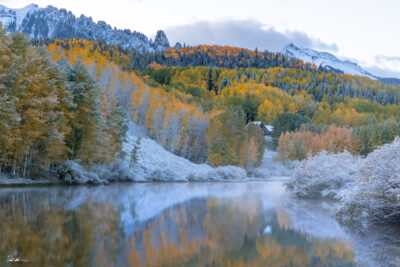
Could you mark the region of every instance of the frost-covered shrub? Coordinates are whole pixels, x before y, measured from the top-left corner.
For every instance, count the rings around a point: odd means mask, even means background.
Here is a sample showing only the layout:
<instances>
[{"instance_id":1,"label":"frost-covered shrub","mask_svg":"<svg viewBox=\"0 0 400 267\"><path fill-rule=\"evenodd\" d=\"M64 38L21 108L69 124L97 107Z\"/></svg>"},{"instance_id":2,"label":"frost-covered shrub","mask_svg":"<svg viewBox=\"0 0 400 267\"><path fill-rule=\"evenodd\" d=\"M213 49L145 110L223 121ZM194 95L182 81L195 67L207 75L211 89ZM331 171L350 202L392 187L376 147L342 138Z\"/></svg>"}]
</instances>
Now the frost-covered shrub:
<instances>
[{"instance_id":1,"label":"frost-covered shrub","mask_svg":"<svg viewBox=\"0 0 400 267\"><path fill-rule=\"evenodd\" d=\"M211 181L216 180L242 180L246 178L247 178L247 176L246 172L243 168L232 166L221 166L212 169L208 172L207 176L207 180ZM202 177L198 177L199 181Z\"/></svg>"},{"instance_id":2,"label":"frost-covered shrub","mask_svg":"<svg viewBox=\"0 0 400 267\"><path fill-rule=\"evenodd\" d=\"M375 223L377 222L392 223L400 226L400 138L396 138L392 144L384 145L368 155L362 162L355 177L355 183L353 187L347 189L342 192L343 202L343 206L338 215L340 219L343 223L358 222L363 223Z\"/></svg>"},{"instance_id":3,"label":"frost-covered shrub","mask_svg":"<svg viewBox=\"0 0 400 267\"><path fill-rule=\"evenodd\" d=\"M352 156L348 151L338 154L331 154L323 150L321 153L307 160L300 162L294 169L291 178L285 185L290 189L294 196L302 198L316 198L321 197L337 199L338 198L337 194L345 186L353 182L353 176L356 170L359 160L359 158Z\"/></svg>"},{"instance_id":4,"label":"frost-covered shrub","mask_svg":"<svg viewBox=\"0 0 400 267\"><path fill-rule=\"evenodd\" d=\"M57 173L56 177L63 182L67 184L77 185L80 184L103 184L107 182L99 177L96 173L89 171L78 162L69 160L65 162L61 165L57 167L56 173Z\"/></svg>"},{"instance_id":5,"label":"frost-covered shrub","mask_svg":"<svg viewBox=\"0 0 400 267\"><path fill-rule=\"evenodd\" d=\"M126 166L123 162L116 162L116 163L109 165L95 165L92 171L96 174L102 179L108 182L127 182L134 181L135 176L133 174Z\"/></svg>"}]
</instances>

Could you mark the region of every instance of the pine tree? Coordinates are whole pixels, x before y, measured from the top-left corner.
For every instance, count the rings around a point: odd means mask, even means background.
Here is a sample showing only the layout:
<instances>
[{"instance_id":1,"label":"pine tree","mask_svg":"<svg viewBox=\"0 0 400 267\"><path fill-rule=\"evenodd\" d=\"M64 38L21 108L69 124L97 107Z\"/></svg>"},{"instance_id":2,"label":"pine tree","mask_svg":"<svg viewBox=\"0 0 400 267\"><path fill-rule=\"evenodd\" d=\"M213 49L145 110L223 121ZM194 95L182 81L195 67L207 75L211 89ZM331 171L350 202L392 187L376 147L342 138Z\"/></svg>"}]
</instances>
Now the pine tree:
<instances>
[{"instance_id":1,"label":"pine tree","mask_svg":"<svg viewBox=\"0 0 400 267\"><path fill-rule=\"evenodd\" d=\"M73 114L73 118L71 122L71 133L67 140L67 144L71 150L71 154L70 158L75 159L80 159L85 165L90 166L96 161L96 148L99 144L99 139L98 141L100 126L100 108L99 89L95 81L84 64L79 61L68 69L67 77L68 87L74 104L71 110Z\"/></svg>"},{"instance_id":2,"label":"pine tree","mask_svg":"<svg viewBox=\"0 0 400 267\"><path fill-rule=\"evenodd\" d=\"M140 137L136 139L135 145L131 152L130 159L130 168L134 168L138 161L138 151L140 148L141 140L142 138Z\"/></svg>"},{"instance_id":3,"label":"pine tree","mask_svg":"<svg viewBox=\"0 0 400 267\"><path fill-rule=\"evenodd\" d=\"M207 87L208 91L212 91L214 89L214 85L212 77L212 68L209 68L208 70L208 74Z\"/></svg>"}]
</instances>

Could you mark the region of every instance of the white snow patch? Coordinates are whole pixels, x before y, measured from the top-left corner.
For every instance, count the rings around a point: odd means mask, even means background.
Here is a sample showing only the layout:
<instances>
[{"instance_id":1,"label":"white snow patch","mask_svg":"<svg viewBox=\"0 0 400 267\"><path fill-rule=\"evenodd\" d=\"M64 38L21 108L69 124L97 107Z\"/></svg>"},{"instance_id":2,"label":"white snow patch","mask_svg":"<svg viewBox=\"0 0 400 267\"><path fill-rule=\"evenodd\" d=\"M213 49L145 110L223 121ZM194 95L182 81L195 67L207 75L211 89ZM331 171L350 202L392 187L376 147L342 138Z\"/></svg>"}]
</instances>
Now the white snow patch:
<instances>
[{"instance_id":1,"label":"white snow patch","mask_svg":"<svg viewBox=\"0 0 400 267\"><path fill-rule=\"evenodd\" d=\"M27 6L26 7L17 9L11 8L5 7L7 6L0 5L0 21L2 22L3 26L7 28L11 23L15 22L18 30L23 20L30 12L38 10L39 8L36 4L31 4Z\"/></svg>"},{"instance_id":2,"label":"white snow patch","mask_svg":"<svg viewBox=\"0 0 400 267\"><path fill-rule=\"evenodd\" d=\"M128 136L126 144L124 146L124 150L128 155L127 159L122 163L125 168L129 169L129 173L133 176L133 180L138 181L199 181L242 180L248 180L247 175L245 170L241 168L232 166L228 166L212 168L212 167L206 164L197 164L176 155L166 150L158 143L146 137L142 137L137 154L138 161L133 168L129 168L130 158L131 152L135 146L138 137L133 135Z\"/></svg>"},{"instance_id":3,"label":"white snow patch","mask_svg":"<svg viewBox=\"0 0 400 267\"><path fill-rule=\"evenodd\" d=\"M290 176L292 167L288 165L284 165L280 162L274 159L278 157L278 152L270 150L269 148L266 148L264 154L262 163L260 167L254 169L250 172L251 176L258 178L268 178L270 179L277 178L281 180L286 180ZM271 137L267 136L265 138L268 143L271 139Z\"/></svg>"},{"instance_id":4,"label":"white snow patch","mask_svg":"<svg viewBox=\"0 0 400 267\"><path fill-rule=\"evenodd\" d=\"M124 146L124 150L128 156L122 163L122 168L126 170L126 174L135 181L221 181L234 180L241 181L245 180L276 179L283 180L287 179L291 171L287 166L273 160L277 156L277 152L266 149L264 155L263 161L261 166L252 170L248 175L243 168L233 166L213 167L207 164L197 164L176 155L168 151L155 141L147 137L142 129L134 123L130 123L129 128L127 141ZM141 141L137 153L138 162L131 168L129 167L130 163L131 153L136 144L137 137L141 137ZM267 140L271 137L266 137Z\"/></svg>"},{"instance_id":5,"label":"white snow patch","mask_svg":"<svg viewBox=\"0 0 400 267\"><path fill-rule=\"evenodd\" d=\"M5 7L7 6L0 5L0 22L2 23L3 27L8 27L11 23L15 21L15 10Z\"/></svg>"},{"instance_id":6,"label":"white snow patch","mask_svg":"<svg viewBox=\"0 0 400 267\"><path fill-rule=\"evenodd\" d=\"M18 9L14 9L14 10L16 14L16 23L17 25L21 25L22 22L25 17L31 12L39 9L39 7L35 4L31 4L23 8Z\"/></svg>"}]
</instances>

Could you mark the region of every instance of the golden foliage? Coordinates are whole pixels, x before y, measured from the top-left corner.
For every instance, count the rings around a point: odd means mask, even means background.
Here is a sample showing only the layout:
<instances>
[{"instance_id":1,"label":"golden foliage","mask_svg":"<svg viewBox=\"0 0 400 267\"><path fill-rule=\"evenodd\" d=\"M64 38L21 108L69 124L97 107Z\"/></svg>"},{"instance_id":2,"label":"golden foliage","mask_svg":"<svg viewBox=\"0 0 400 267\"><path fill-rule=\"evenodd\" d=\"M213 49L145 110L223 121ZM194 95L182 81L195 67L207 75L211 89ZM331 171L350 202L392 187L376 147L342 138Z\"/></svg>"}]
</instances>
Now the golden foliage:
<instances>
[{"instance_id":1,"label":"golden foliage","mask_svg":"<svg viewBox=\"0 0 400 267\"><path fill-rule=\"evenodd\" d=\"M342 128L343 127L330 126L327 130L321 134L314 134L310 131L303 131L291 133L287 132L282 134L279 139L279 147L278 145L279 158L281 161L294 160L302 160L307 158L310 153L313 156L324 150L333 153L339 153L346 150L354 154L357 153L357 138L354 134L352 129Z\"/></svg>"},{"instance_id":2,"label":"golden foliage","mask_svg":"<svg viewBox=\"0 0 400 267\"><path fill-rule=\"evenodd\" d=\"M148 65L148 67L153 69L158 70L164 68L165 68L165 66L157 63L156 62L152 62L152 63Z\"/></svg>"}]
</instances>

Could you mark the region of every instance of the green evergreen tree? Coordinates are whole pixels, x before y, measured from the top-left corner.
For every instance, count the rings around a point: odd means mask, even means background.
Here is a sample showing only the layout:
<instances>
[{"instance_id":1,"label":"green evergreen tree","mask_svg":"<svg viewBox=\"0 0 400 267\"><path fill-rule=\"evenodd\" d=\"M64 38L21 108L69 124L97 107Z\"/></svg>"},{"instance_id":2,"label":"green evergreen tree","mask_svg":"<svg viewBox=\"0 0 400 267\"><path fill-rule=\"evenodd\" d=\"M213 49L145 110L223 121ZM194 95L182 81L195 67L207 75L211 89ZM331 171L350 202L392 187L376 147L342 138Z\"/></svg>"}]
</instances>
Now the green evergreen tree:
<instances>
[{"instance_id":1,"label":"green evergreen tree","mask_svg":"<svg viewBox=\"0 0 400 267\"><path fill-rule=\"evenodd\" d=\"M142 138L140 137L136 139L135 145L131 152L130 159L130 168L134 168L138 161L138 151L140 148L140 146Z\"/></svg>"},{"instance_id":2,"label":"green evergreen tree","mask_svg":"<svg viewBox=\"0 0 400 267\"><path fill-rule=\"evenodd\" d=\"M207 87L208 91L210 91L214 90L214 84L212 76L212 68L209 68L208 70L208 74Z\"/></svg>"},{"instance_id":3,"label":"green evergreen tree","mask_svg":"<svg viewBox=\"0 0 400 267\"><path fill-rule=\"evenodd\" d=\"M66 142L71 150L70 159L80 159L85 165L89 166L96 161L96 146L99 145L98 139L100 128L100 109L99 89L95 81L84 64L79 61L67 69L67 75L68 89L72 97L73 105L71 111L73 115L73 119L71 121L71 133Z\"/></svg>"}]
</instances>

